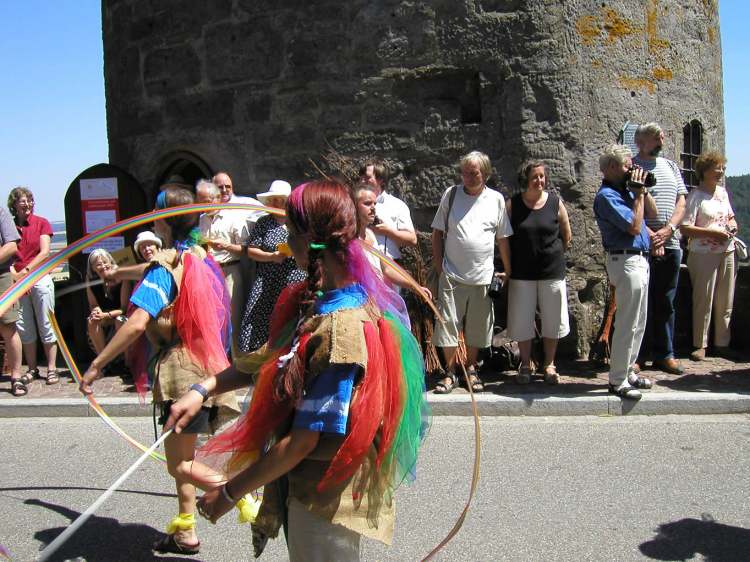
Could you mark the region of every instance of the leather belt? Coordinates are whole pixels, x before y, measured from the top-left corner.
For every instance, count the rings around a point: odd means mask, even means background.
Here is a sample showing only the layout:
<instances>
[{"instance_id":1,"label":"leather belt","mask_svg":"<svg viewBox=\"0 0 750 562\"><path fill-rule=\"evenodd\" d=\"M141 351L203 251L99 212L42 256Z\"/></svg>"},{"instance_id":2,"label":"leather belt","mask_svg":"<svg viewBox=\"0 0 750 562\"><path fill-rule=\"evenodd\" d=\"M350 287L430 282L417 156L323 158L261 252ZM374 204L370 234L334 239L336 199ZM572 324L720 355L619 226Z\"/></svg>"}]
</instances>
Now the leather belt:
<instances>
[{"instance_id":1,"label":"leather belt","mask_svg":"<svg viewBox=\"0 0 750 562\"><path fill-rule=\"evenodd\" d=\"M640 255L645 257L649 256L649 252L635 249L624 249L620 250L608 250L609 255Z\"/></svg>"}]
</instances>

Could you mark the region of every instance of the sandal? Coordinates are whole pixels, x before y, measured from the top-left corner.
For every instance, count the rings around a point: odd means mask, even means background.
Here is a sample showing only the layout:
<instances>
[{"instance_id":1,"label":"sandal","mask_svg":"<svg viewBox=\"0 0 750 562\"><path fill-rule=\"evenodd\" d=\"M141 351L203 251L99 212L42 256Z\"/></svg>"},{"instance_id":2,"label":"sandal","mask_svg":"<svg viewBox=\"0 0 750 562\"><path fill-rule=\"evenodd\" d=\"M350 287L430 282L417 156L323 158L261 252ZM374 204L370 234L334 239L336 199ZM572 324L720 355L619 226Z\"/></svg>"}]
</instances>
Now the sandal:
<instances>
[{"instance_id":1,"label":"sandal","mask_svg":"<svg viewBox=\"0 0 750 562\"><path fill-rule=\"evenodd\" d=\"M531 365L527 366L520 365L518 369L518 373L516 377L517 384L527 384L531 382L531 376L533 372Z\"/></svg>"},{"instance_id":2,"label":"sandal","mask_svg":"<svg viewBox=\"0 0 750 562\"><path fill-rule=\"evenodd\" d=\"M554 364L549 364L544 369L544 382L551 385L555 385L559 384L559 375Z\"/></svg>"},{"instance_id":3,"label":"sandal","mask_svg":"<svg viewBox=\"0 0 750 562\"><path fill-rule=\"evenodd\" d=\"M27 384L23 381L23 377L17 379L11 380L11 391L12 395L16 397L20 397L24 396L28 394L28 388Z\"/></svg>"},{"instance_id":4,"label":"sandal","mask_svg":"<svg viewBox=\"0 0 750 562\"><path fill-rule=\"evenodd\" d=\"M180 544L175 538L173 534L168 534L158 541L155 542L152 546L152 550L162 553L189 554L197 554L200 550L200 542L194 545L188 545Z\"/></svg>"},{"instance_id":5,"label":"sandal","mask_svg":"<svg viewBox=\"0 0 750 562\"><path fill-rule=\"evenodd\" d=\"M468 372L468 377L469 383L471 387L472 392L484 392L484 386L483 382L480 378L476 373L476 370L472 368Z\"/></svg>"},{"instance_id":6,"label":"sandal","mask_svg":"<svg viewBox=\"0 0 750 562\"><path fill-rule=\"evenodd\" d=\"M448 394L452 392L456 385L456 379L455 374L447 374L442 380L437 383L433 392L436 394Z\"/></svg>"},{"instance_id":7,"label":"sandal","mask_svg":"<svg viewBox=\"0 0 750 562\"><path fill-rule=\"evenodd\" d=\"M25 385L29 385L34 379L40 377L38 368L33 369L29 369L25 374L21 376L19 380L25 384Z\"/></svg>"},{"instance_id":8,"label":"sandal","mask_svg":"<svg viewBox=\"0 0 750 562\"><path fill-rule=\"evenodd\" d=\"M57 370L51 370L53 371L48 371L46 378L46 385L50 385L55 384L59 382L59 376L56 371Z\"/></svg>"}]
</instances>

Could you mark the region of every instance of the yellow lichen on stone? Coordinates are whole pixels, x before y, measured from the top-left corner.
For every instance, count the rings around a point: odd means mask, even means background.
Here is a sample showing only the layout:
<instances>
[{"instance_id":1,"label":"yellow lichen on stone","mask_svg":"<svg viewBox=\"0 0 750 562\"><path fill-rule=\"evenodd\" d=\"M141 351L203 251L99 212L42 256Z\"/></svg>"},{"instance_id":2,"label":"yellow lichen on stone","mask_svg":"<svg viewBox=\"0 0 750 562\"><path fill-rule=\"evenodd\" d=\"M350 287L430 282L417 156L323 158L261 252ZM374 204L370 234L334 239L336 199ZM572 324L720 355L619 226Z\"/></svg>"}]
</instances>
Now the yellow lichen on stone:
<instances>
[{"instance_id":1,"label":"yellow lichen on stone","mask_svg":"<svg viewBox=\"0 0 750 562\"><path fill-rule=\"evenodd\" d=\"M714 44L716 40L716 36L717 34L716 29L712 26L708 28L708 36L710 43Z\"/></svg>"},{"instance_id":2,"label":"yellow lichen on stone","mask_svg":"<svg viewBox=\"0 0 750 562\"><path fill-rule=\"evenodd\" d=\"M651 94L655 93L656 88L656 84L649 80L641 78L633 78L622 76L619 77L619 82L621 86L630 90L634 90L643 89L647 90Z\"/></svg>"},{"instance_id":3,"label":"yellow lichen on stone","mask_svg":"<svg viewBox=\"0 0 750 562\"><path fill-rule=\"evenodd\" d=\"M602 32L595 16L587 15L579 18L576 22L576 28L579 34L583 38L583 44L592 45Z\"/></svg>"},{"instance_id":4,"label":"yellow lichen on stone","mask_svg":"<svg viewBox=\"0 0 750 562\"><path fill-rule=\"evenodd\" d=\"M670 69L658 66L653 69L653 75L654 79L659 80L672 80L673 76L673 73Z\"/></svg>"},{"instance_id":5,"label":"yellow lichen on stone","mask_svg":"<svg viewBox=\"0 0 750 562\"><path fill-rule=\"evenodd\" d=\"M653 54L662 49L669 47L669 41L662 39L658 37L657 23L658 17L658 0L650 0L650 5L647 11L647 18L646 31L649 49L649 53Z\"/></svg>"},{"instance_id":6,"label":"yellow lichen on stone","mask_svg":"<svg viewBox=\"0 0 750 562\"><path fill-rule=\"evenodd\" d=\"M599 59L595 59L591 61L591 66L594 68L601 68L603 65L602 61Z\"/></svg>"},{"instance_id":7,"label":"yellow lichen on stone","mask_svg":"<svg viewBox=\"0 0 750 562\"><path fill-rule=\"evenodd\" d=\"M639 29L628 20L622 17L615 10L608 8L603 9L604 17L604 28L608 34L607 42L611 43L626 36L631 35L637 32Z\"/></svg>"}]
</instances>

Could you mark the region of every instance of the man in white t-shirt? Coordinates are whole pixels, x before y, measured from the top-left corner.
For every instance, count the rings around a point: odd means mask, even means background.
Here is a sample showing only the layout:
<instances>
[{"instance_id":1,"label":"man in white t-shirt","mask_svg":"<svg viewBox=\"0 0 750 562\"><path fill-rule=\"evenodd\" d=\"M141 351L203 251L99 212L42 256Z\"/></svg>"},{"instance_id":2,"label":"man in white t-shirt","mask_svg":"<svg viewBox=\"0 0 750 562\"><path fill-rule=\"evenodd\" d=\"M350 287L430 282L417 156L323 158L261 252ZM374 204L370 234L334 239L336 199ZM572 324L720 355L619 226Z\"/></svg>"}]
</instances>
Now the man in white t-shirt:
<instances>
[{"instance_id":1,"label":"man in white t-shirt","mask_svg":"<svg viewBox=\"0 0 750 562\"><path fill-rule=\"evenodd\" d=\"M361 181L373 186L376 197L376 221L371 227L375 234L377 243L377 248L389 257L397 260L401 257L400 248L406 246L415 246L417 242L416 233L412 221L409 208L403 201L387 192L388 171L384 163L378 160L368 160L363 163L359 171Z\"/></svg>"},{"instance_id":2,"label":"man in white t-shirt","mask_svg":"<svg viewBox=\"0 0 750 562\"><path fill-rule=\"evenodd\" d=\"M451 392L456 383L455 359L459 331L463 330L467 351L466 368L474 391L484 390L476 371L476 363L479 349L490 346L494 317L492 301L487 292L494 275L494 249L497 242L507 280L511 272L509 240L512 230L505 209L504 197L484 184L492 172L489 156L475 150L460 160L462 184L449 188L443 195L432 225L432 245L434 262L440 273L437 299L439 309L446 323L437 323L432 342L443 349L448 376L438 383L434 392L444 394Z\"/></svg>"}]
</instances>

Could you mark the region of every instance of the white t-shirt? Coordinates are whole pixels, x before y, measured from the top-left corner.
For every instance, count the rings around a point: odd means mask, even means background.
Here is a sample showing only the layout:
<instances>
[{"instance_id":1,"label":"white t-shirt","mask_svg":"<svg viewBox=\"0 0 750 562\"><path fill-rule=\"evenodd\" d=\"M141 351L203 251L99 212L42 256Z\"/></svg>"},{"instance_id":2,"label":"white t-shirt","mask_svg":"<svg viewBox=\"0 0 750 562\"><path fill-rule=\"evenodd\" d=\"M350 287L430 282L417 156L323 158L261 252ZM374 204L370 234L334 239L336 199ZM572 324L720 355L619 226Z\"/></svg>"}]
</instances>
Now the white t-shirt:
<instances>
[{"instance_id":1,"label":"white t-shirt","mask_svg":"<svg viewBox=\"0 0 750 562\"><path fill-rule=\"evenodd\" d=\"M685 214L681 224L725 231L728 222L735 216L724 187L717 185L712 196L698 188L693 188L687 196ZM734 251L734 242L731 238L724 242L720 242L709 238L690 238L688 250L698 253L725 253Z\"/></svg>"},{"instance_id":2,"label":"white t-shirt","mask_svg":"<svg viewBox=\"0 0 750 562\"><path fill-rule=\"evenodd\" d=\"M382 192L376 199L376 216L387 226L397 230L410 231L414 232L414 228L408 206L402 201L396 197L386 192ZM387 256L397 260L401 257L401 253L395 241L389 238L384 235L376 234L377 243L376 247Z\"/></svg>"},{"instance_id":3,"label":"white t-shirt","mask_svg":"<svg viewBox=\"0 0 750 562\"><path fill-rule=\"evenodd\" d=\"M448 222L448 233L445 244L442 268L445 273L459 282L468 285L487 285L491 282L494 271L494 249L496 240L508 237L513 233L505 208L504 197L498 192L485 186L478 196L469 196L460 184L456 190L455 197ZM443 195L431 227L444 233L451 187Z\"/></svg>"},{"instance_id":4,"label":"white t-shirt","mask_svg":"<svg viewBox=\"0 0 750 562\"><path fill-rule=\"evenodd\" d=\"M212 214L204 213L199 216L199 229L203 238L207 240L217 240L240 245L246 244L251 230L246 211L222 210ZM227 264L238 260L239 256L225 250L217 250L209 245L209 252L218 264Z\"/></svg>"},{"instance_id":5,"label":"white t-shirt","mask_svg":"<svg viewBox=\"0 0 750 562\"><path fill-rule=\"evenodd\" d=\"M268 213L260 211L252 211L236 210L233 212L244 214L248 223L248 228L251 233L258 219ZM254 198L245 196L240 196L233 194L228 203L262 205L260 201Z\"/></svg>"}]
</instances>

